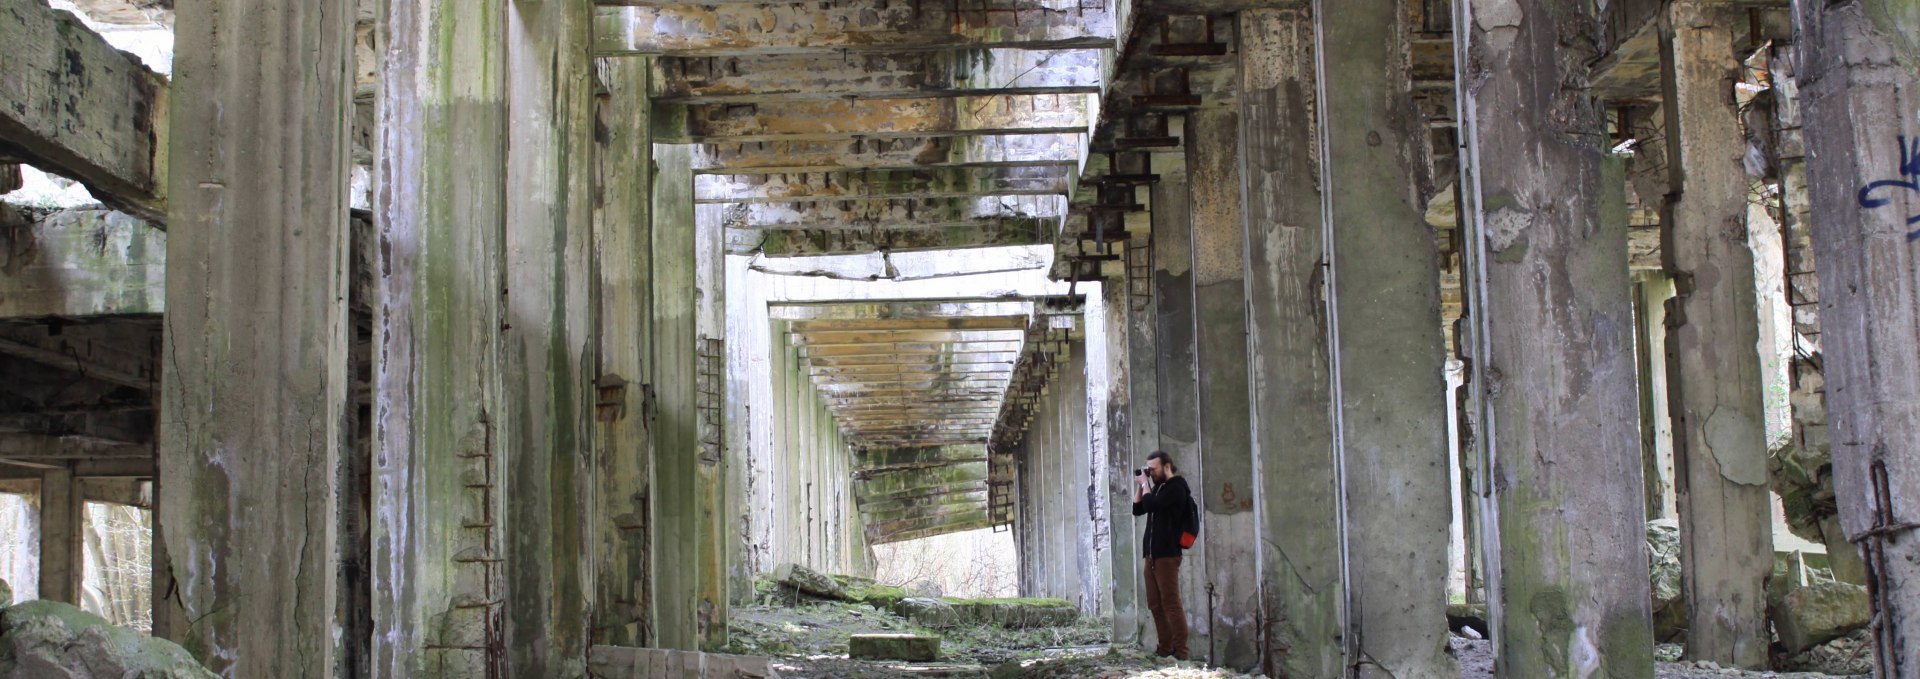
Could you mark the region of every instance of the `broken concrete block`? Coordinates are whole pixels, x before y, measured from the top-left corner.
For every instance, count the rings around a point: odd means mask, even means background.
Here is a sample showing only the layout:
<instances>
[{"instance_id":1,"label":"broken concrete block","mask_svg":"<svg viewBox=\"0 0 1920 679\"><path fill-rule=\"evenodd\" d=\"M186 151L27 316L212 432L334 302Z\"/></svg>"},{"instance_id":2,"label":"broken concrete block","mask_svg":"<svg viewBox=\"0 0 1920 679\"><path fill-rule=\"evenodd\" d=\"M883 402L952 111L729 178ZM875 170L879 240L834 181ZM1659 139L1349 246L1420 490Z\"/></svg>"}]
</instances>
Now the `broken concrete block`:
<instances>
[{"instance_id":1,"label":"broken concrete block","mask_svg":"<svg viewBox=\"0 0 1920 679\"><path fill-rule=\"evenodd\" d=\"M1867 626L1871 616L1871 606L1865 587L1846 583L1829 581L1813 583L1790 591L1770 608L1776 632L1783 647L1790 653L1797 653Z\"/></svg>"},{"instance_id":2,"label":"broken concrete block","mask_svg":"<svg viewBox=\"0 0 1920 679\"><path fill-rule=\"evenodd\" d=\"M958 613L962 624L994 624L1009 628L1022 628L1064 626L1073 624L1078 620L1079 609L1063 599L1031 598L976 599L944 598L940 600L953 607Z\"/></svg>"},{"instance_id":3,"label":"broken concrete block","mask_svg":"<svg viewBox=\"0 0 1920 679\"><path fill-rule=\"evenodd\" d=\"M806 594L839 600L847 600L846 590L834 579L804 566L791 563L782 563L774 570L773 575L776 580L788 587L798 589Z\"/></svg>"},{"instance_id":4,"label":"broken concrete block","mask_svg":"<svg viewBox=\"0 0 1920 679\"><path fill-rule=\"evenodd\" d=\"M13 601L13 593L9 584L4 579L0 579L0 608L4 608L10 606Z\"/></svg>"},{"instance_id":5,"label":"broken concrete block","mask_svg":"<svg viewBox=\"0 0 1920 679\"><path fill-rule=\"evenodd\" d=\"M892 607L894 614L907 619L921 626L935 628L948 628L956 626L961 622L960 615L952 605L938 599L919 597L914 597L901 600Z\"/></svg>"},{"instance_id":6,"label":"broken concrete block","mask_svg":"<svg viewBox=\"0 0 1920 679\"><path fill-rule=\"evenodd\" d=\"M889 660L900 660L916 662L928 662L936 660L939 654L940 637L927 635L905 634L854 634L849 637L849 657L856 659Z\"/></svg>"},{"instance_id":7,"label":"broken concrete block","mask_svg":"<svg viewBox=\"0 0 1920 679\"><path fill-rule=\"evenodd\" d=\"M0 679L90 679L96 677L122 679L217 679L215 675L201 666L179 645L109 624L105 619L65 603L35 600L0 610Z\"/></svg>"}]
</instances>

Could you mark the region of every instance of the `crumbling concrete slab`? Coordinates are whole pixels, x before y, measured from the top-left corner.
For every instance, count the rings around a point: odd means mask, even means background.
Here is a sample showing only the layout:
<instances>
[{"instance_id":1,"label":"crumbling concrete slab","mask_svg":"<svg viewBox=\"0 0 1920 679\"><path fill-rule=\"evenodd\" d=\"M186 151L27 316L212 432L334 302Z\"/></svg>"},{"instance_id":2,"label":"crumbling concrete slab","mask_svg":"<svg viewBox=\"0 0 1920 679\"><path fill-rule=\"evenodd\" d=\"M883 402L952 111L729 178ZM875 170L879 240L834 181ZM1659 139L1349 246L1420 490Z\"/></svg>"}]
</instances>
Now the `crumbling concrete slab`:
<instances>
[{"instance_id":1,"label":"crumbling concrete slab","mask_svg":"<svg viewBox=\"0 0 1920 679\"><path fill-rule=\"evenodd\" d=\"M914 662L931 662L938 658L941 638L936 636L908 634L856 634L849 637L849 657L857 659L888 660L902 660Z\"/></svg>"}]
</instances>

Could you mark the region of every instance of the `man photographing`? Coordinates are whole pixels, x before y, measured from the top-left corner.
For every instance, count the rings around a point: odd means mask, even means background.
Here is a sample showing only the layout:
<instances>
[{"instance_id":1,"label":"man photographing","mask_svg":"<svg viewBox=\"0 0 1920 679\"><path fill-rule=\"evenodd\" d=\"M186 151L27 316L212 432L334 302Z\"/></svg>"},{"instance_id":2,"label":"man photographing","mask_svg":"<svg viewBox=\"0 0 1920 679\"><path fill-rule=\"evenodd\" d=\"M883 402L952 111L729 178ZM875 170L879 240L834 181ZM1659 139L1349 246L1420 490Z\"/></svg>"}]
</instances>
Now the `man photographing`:
<instances>
[{"instance_id":1,"label":"man photographing","mask_svg":"<svg viewBox=\"0 0 1920 679\"><path fill-rule=\"evenodd\" d=\"M1178 579L1183 547L1191 545L1192 537L1182 538L1190 526L1192 501L1189 488L1166 452L1156 451L1148 457L1148 466L1137 473L1132 512L1134 516L1149 515L1143 542L1145 561L1144 572L1147 602L1155 623L1157 636L1156 654L1184 660L1189 657L1188 632Z\"/></svg>"}]
</instances>

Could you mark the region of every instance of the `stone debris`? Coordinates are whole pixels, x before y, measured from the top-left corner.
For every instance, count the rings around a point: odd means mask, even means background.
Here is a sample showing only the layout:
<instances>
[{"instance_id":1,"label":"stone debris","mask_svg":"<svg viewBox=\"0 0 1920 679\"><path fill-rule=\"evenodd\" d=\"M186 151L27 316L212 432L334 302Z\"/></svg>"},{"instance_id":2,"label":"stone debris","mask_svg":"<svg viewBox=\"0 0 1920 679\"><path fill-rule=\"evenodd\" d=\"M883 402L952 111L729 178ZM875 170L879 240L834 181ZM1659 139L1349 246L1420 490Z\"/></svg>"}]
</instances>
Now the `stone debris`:
<instances>
[{"instance_id":1,"label":"stone debris","mask_svg":"<svg viewBox=\"0 0 1920 679\"><path fill-rule=\"evenodd\" d=\"M1683 636L1687 622L1687 609L1683 591L1683 573L1680 560L1680 538L1678 521L1674 519L1656 519L1646 523L1646 539L1650 561L1650 578L1653 597L1652 608L1656 640L1678 640Z\"/></svg>"},{"instance_id":2,"label":"stone debris","mask_svg":"<svg viewBox=\"0 0 1920 679\"><path fill-rule=\"evenodd\" d=\"M782 563L773 572L774 579L786 586L810 595L837 600L848 600L848 595L844 587L835 579L806 567L792 563Z\"/></svg>"},{"instance_id":3,"label":"stone debris","mask_svg":"<svg viewBox=\"0 0 1920 679\"><path fill-rule=\"evenodd\" d=\"M1781 645L1790 653L1798 653L1865 627L1870 621L1871 607L1866 588L1843 582L1825 581L1794 588L1770 606L1775 629Z\"/></svg>"},{"instance_id":4,"label":"stone debris","mask_svg":"<svg viewBox=\"0 0 1920 679\"><path fill-rule=\"evenodd\" d=\"M0 679L216 679L216 675L199 665L184 649L173 643L109 624L105 619L65 603L35 600L0 610Z\"/></svg>"},{"instance_id":5,"label":"stone debris","mask_svg":"<svg viewBox=\"0 0 1920 679\"><path fill-rule=\"evenodd\" d=\"M940 637L928 635L887 633L883 634L854 634L849 637L848 649L850 658L870 660L901 660L913 662L931 662L939 659Z\"/></svg>"},{"instance_id":6,"label":"stone debris","mask_svg":"<svg viewBox=\"0 0 1920 679\"><path fill-rule=\"evenodd\" d=\"M1874 653L1870 630L1861 629L1787 658L1782 665L1785 669L1797 671L1814 672L1836 675L1869 675L1873 670Z\"/></svg>"}]
</instances>

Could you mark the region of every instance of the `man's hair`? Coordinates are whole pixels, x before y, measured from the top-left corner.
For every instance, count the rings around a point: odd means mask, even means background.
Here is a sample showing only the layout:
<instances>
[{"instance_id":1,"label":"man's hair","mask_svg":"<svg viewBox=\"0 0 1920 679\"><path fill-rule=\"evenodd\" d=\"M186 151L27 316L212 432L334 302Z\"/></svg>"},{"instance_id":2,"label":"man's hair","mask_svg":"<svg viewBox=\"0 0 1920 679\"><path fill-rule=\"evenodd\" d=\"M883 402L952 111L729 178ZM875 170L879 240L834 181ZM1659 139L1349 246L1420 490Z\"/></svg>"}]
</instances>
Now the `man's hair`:
<instances>
[{"instance_id":1,"label":"man's hair","mask_svg":"<svg viewBox=\"0 0 1920 679\"><path fill-rule=\"evenodd\" d=\"M1162 464L1170 469L1177 470L1177 466L1172 462L1170 455L1163 451L1155 451L1148 456L1148 460L1159 460Z\"/></svg>"}]
</instances>

